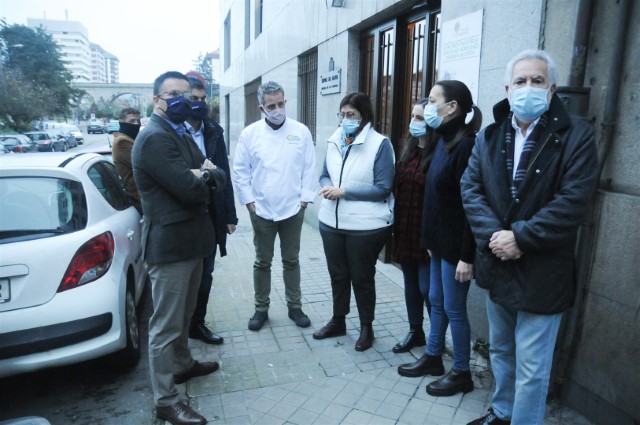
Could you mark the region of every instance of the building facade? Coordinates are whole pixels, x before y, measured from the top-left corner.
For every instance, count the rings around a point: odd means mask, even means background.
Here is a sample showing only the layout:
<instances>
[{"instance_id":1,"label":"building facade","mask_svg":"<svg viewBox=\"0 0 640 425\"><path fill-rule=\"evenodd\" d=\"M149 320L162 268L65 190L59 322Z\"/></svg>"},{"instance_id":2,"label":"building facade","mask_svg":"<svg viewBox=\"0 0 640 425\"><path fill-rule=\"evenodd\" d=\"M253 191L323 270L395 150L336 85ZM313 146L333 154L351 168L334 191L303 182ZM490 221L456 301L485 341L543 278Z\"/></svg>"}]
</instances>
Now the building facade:
<instances>
[{"instance_id":1,"label":"building facade","mask_svg":"<svg viewBox=\"0 0 640 425\"><path fill-rule=\"evenodd\" d=\"M119 61L117 57L106 51L96 44L90 42L88 32L82 23L76 21L27 18L27 26L34 28L42 26L58 45L66 67L73 75L75 82L119 83Z\"/></svg>"},{"instance_id":2,"label":"building facade","mask_svg":"<svg viewBox=\"0 0 640 425\"><path fill-rule=\"evenodd\" d=\"M640 20L640 3L629 0L330 0L221 0L221 37L220 118L231 153L243 127L260 118L256 93L259 85L273 79L285 88L287 115L306 124L314 135L319 170L326 152L326 140L339 124L336 118L340 100L351 91L368 92L374 103L376 129L389 136L397 150L406 135L412 102L426 95L437 79L458 78L469 85L484 116L483 127L492 122L492 105L505 98L504 75L507 61L521 49L546 49L557 61L559 93L572 112L584 116L595 127L601 160L601 175L599 189L589 218L583 226L577 252L578 296L574 307L565 315L556 350L551 394L597 423L628 425L640 423L640 369L636 362L640 348L640 169L640 146L637 142L640 112L640 75L634 65L640 60L640 31L632 30ZM483 292L473 285L469 298L470 317L475 335L487 339L488 330ZM308 210L309 222L317 225L313 207Z\"/></svg>"},{"instance_id":3,"label":"building facade","mask_svg":"<svg viewBox=\"0 0 640 425\"><path fill-rule=\"evenodd\" d=\"M102 83L115 84L119 83L119 61L117 57L103 49L100 45L94 43L90 43L91 53L91 59L92 77L91 82L96 83Z\"/></svg>"}]
</instances>

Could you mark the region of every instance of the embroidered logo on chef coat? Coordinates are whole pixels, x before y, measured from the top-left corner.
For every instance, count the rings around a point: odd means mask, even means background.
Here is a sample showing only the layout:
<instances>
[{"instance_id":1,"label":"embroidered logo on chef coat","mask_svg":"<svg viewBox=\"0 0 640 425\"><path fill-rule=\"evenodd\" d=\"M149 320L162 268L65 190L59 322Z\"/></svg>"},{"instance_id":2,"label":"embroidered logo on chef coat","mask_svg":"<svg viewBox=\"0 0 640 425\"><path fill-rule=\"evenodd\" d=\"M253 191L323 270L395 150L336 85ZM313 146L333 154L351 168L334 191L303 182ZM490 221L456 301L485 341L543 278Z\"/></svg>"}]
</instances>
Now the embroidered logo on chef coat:
<instances>
[{"instance_id":1,"label":"embroidered logo on chef coat","mask_svg":"<svg viewBox=\"0 0 640 425\"><path fill-rule=\"evenodd\" d=\"M301 140L299 136L295 135L287 135L287 140L291 143L299 142Z\"/></svg>"}]
</instances>

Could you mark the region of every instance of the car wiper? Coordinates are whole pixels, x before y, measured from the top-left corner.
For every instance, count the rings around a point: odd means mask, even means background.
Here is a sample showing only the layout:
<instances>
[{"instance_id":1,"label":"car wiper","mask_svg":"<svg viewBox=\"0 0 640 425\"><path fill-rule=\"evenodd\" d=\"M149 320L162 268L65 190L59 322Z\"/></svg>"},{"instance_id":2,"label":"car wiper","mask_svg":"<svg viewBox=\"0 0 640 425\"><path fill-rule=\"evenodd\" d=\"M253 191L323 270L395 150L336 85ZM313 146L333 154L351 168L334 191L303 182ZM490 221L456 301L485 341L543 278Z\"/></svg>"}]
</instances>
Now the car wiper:
<instances>
[{"instance_id":1,"label":"car wiper","mask_svg":"<svg viewBox=\"0 0 640 425\"><path fill-rule=\"evenodd\" d=\"M55 229L19 229L0 231L0 238L7 238L12 237L29 235L36 234L47 234L45 233L62 234L66 231L59 227Z\"/></svg>"}]
</instances>

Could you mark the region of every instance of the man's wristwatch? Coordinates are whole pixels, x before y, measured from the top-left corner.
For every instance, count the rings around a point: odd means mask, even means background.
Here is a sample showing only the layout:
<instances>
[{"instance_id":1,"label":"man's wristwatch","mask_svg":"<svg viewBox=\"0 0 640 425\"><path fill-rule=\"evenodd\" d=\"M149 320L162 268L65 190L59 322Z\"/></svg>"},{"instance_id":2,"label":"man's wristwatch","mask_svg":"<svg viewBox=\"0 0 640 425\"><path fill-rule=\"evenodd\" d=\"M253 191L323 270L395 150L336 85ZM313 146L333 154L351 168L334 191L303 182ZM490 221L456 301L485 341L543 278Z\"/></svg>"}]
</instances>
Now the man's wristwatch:
<instances>
[{"instance_id":1,"label":"man's wristwatch","mask_svg":"<svg viewBox=\"0 0 640 425\"><path fill-rule=\"evenodd\" d=\"M210 174L209 170L205 168L201 168L200 170L201 174L201 178L202 178L204 182L208 182L210 178Z\"/></svg>"}]
</instances>

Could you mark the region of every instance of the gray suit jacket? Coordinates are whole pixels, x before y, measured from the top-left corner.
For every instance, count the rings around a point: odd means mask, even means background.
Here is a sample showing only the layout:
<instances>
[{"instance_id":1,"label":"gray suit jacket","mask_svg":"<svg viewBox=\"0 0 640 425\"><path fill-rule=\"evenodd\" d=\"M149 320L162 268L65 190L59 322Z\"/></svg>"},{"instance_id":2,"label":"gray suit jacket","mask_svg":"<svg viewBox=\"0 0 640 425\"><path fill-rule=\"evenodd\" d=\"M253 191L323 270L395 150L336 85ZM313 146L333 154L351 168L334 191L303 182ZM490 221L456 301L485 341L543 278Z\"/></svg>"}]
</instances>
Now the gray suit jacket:
<instances>
[{"instance_id":1,"label":"gray suit jacket","mask_svg":"<svg viewBox=\"0 0 640 425\"><path fill-rule=\"evenodd\" d=\"M208 204L211 198L211 188L201 179L196 176L189 170L200 167L205 158L191 138L179 136L171 126L161 117L155 114L151 118L149 125L137 136L132 153L134 176L141 198L144 215L142 242L144 260L150 264L166 263L206 257L212 253L215 243L215 233L208 212ZM222 170L212 170L213 179L224 184L226 177Z\"/></svg>"}]
</instances>

